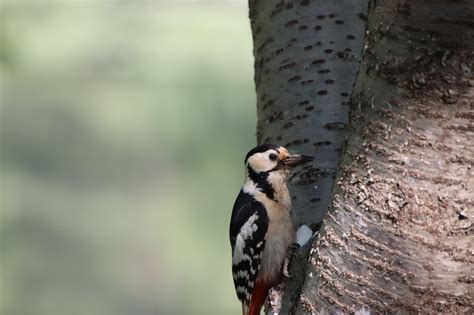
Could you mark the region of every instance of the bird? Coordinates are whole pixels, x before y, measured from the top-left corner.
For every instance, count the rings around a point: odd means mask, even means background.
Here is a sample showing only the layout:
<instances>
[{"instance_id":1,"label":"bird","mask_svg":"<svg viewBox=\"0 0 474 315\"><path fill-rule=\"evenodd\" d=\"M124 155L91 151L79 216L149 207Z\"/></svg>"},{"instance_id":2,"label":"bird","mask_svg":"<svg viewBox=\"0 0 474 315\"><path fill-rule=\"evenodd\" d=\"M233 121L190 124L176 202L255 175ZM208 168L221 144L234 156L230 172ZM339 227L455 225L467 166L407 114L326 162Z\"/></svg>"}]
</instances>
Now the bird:
<instances>
[{"instance_id":1,"label":"bird","mask_svg":"<svg viewBox=\"0 0 474 315\"><path fill-rule=\"evenodd\" d=\"M258 315L272 287L280 283L283 277L283 270L288 251L295 239L295 226L291 216L291 199L287 184L290 171L297 165L311 161L315 157L291 153L284 147L272 144L263 144L255 147L248 152L244 161L246 172L246 179L235 201L232 212L229 230L229 235L232 251L232 269L234 285L237 297L242 302L242 315Z\"/></svg>"}]
</instances>

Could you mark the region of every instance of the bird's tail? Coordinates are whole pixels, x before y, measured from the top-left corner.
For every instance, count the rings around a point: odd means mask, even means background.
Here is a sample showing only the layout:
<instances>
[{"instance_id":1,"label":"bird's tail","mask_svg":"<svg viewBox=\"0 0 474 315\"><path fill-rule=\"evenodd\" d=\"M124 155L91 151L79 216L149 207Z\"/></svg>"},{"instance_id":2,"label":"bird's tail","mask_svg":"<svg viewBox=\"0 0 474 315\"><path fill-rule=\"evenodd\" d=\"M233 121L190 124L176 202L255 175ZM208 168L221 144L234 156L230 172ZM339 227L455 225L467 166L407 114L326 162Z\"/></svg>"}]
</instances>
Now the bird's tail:
<instances>
[{"instance_id":1,"label":"bird's tail","mask_svg":"<svg viewBox=\"0 0 474 315\"><path fill-rule=\"evenodd\" d=\"M257 281L253 290L251 300L249 305L245 303L242 304L243 308L243 315L259 315L262 307L268 295L271 286L266 283L262 281Z\"/></svg>"},{"instance_id":2,"label":"bird's tail","mask_svg":"<svg viewBox=\"0 0 474 315\"><path fill-rule=\"evenodd\" d=\"M242 315L248 315L249 307L248 303L246 302L242 302Z\"/></svg>"}]
</instances>

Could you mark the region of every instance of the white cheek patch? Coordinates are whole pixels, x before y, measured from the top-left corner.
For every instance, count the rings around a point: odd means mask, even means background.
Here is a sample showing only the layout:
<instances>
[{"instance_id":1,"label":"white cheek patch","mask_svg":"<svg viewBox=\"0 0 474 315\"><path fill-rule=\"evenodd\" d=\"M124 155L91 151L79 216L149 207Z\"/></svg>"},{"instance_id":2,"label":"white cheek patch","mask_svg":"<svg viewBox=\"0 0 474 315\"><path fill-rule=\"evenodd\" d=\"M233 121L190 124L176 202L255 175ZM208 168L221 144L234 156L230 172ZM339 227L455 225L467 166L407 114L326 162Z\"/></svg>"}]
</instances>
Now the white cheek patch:
<instances>
[{"instance_id":1,"label":"white cheek patch","mask_svg":"<svg viewBox=\"0 0 474 315\"><path fill-rule=\"evenodd\" d=\"M277 163L268 159L268 153L257 153L248 158L248 163L254 171L259 173L261 172L265 172L269 171L275 167Z\"/></svg>"}]
</instances>

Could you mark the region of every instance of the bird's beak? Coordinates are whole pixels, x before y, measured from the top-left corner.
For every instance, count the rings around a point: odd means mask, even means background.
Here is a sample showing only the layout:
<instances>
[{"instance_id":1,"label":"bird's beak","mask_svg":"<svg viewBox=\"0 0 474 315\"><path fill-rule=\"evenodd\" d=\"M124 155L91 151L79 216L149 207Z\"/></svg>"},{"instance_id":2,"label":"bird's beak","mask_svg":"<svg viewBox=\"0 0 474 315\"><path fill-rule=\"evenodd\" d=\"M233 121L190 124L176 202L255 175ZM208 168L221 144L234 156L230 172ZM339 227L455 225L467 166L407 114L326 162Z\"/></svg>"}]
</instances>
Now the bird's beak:
<instances>
[{"instance_id":1,"label":"bird's beak","mask_svg":"<svg viewBox=\"0 0 474 315\"><path fill-rule=\"evenodd\" d=\"M292 167L314 160L314 157L305 155L293 154L289 154L283 161L283 163L287 166Z\"/></svg>"}]
</instances>

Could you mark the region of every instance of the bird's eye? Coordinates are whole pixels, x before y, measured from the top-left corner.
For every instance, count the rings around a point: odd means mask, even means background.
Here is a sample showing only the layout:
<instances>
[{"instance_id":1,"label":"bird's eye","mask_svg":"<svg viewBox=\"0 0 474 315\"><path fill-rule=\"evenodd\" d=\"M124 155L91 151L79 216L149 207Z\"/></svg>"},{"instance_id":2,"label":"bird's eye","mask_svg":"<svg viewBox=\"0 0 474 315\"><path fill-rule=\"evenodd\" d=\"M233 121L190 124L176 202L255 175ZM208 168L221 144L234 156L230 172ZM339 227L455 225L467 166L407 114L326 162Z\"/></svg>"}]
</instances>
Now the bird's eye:
<instances>
[{"instance_id":1,"label":"bird's eye","mask_svg":"<svg viewBox=\"0 0 474 315\"><path fill-rule=\"evenodd\" d=\"M269 155L269 159L273 161L277 160L277 155L273 153L272 153L270 154Z\"/></svg>"}]
</instances>

